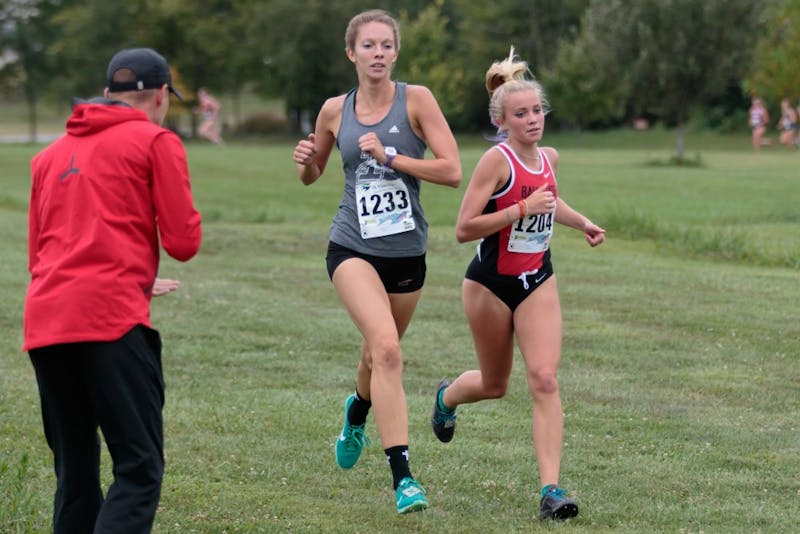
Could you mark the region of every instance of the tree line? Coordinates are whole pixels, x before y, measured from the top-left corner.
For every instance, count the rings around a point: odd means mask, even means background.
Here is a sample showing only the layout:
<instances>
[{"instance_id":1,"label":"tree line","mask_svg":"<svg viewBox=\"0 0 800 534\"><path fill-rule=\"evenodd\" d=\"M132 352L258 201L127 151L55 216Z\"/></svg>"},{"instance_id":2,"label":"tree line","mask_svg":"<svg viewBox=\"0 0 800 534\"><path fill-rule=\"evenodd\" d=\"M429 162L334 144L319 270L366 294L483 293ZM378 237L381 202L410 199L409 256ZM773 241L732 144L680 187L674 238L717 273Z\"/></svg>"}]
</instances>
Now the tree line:
<instances>
[{"instance_id":1,"label":"tree line","mask_svg":"<svg viewBox=\"0 0 800 534\"><path fill-rule=\"evenodd\" d=\"M498 0L488 3L466 0L379 0L371 6L388 10L400 20L402 41L395 78L429 86L436 95L453 129L460 131L485 130L488 124L483 76L490 63L507 55L512 44L545 87L557 127L592 128L616 125L640 116L676 127L680 152L681 132L695 113L724 117L746 106L751 92L773 100L800 96L800 0ZM344 53L344 31L348 20L365 6L354 0L203 0L7 0L0 9L0 90L24 95L34 124L39 101L64 101L74 96L94 96L103 89L106 62L120 47L149 46L162 52L170 60L176 84L191 96L200 86L236 98L245 91L283 100L295 131L304 115L313 118L325 99L355 86L355 74Z\"/></svg>"}]
</instances>

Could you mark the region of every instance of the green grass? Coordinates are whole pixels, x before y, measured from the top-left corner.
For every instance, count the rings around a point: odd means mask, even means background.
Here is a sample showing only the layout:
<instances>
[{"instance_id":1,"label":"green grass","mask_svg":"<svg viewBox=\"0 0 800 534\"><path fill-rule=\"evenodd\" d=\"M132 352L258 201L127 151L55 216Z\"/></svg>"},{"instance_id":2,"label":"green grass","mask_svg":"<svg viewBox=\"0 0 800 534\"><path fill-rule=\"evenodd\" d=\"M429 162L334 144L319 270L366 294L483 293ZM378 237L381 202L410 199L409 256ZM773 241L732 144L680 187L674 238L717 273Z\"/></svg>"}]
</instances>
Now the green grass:
<instances>
[{"instance_id":1,"label":"green grass","mask_svg":"<svg viewBox=\"0 0 800 534\"><path fill-rule=\"evenodd\" d=\"M201 254L187 265L164 259L161 274L184 281L178 292L153 303L153 321L164 337L167 398L165 413L167 471L154 532L531 532L790 532L799 525L800 383L798 303L800 296L797 154L748 152L746 139L715 139L702 149L702 168L650 166L647 162L670 155L671 138L654 131L647 146L628 147L629 132L600 137L563 134L546 139L561 151L559 187L566 200L608 229L608 243L592 251L575 232L559 226L552 246L564 312L564 346L560 377L566 419L561 482L581 499L581 514L568 524L541 525L535 520L537 475L530 436L531 405L519 357L505 399L461 407L456 440L443 446L428 427L433 391L440 378L476 366L471 340L460 302L460 281L475 244L456 244L452 230L463 191L424 185L423 200L431 225L427 283L416 316L403 342L410 425L412 470L428 489L431 508L420 514L397 516L392 503L391 479L371 417L367 429L374 442L351 472L337 469L332 446L340 427L343 400L353 388L359 338L327 279L324 262L327 229L342 192L336 158L321 181L306 189L295 179L289 144L232 144L219 148L196 142L187 146L197 204L206 218ZM29 160L36 146L0 146L0 259L4 300L0 312L0 476L0 532L48 532L54 482L51 457L42 433L35 377L21 346L21 318L26 282L26 214ZM467 177L486 144L459 138ZM104 454L104 482L111 482L109 459Z\"/></svg>"},{"instance_id":2,"label":"green grass","mask_svg":"<svg viewBox=\"0 0 800 534\"><path fill-rule=\"evenodd\" d=\"M219 96L221 105L220 122L232 126L252 115L262 113L282 114L284 110L283 102L278 99L263 99L245 90L237 100L228 94ZM25 100L19 95L13 95L0 102L0 136L12 136L26 140L29 132L29 111ZM60 101L42 100L37 105L37 134L48 138L61 133L70 114L71 98ZM173 98L171 105L170 114L184 130L188 130L191 119L191 107L187 104L183 106ZM101 95L102 87L94 95L75 95L84 98ZM194 95L185 94L186 99L194 98Z\"/></svg>"}]
</instances>

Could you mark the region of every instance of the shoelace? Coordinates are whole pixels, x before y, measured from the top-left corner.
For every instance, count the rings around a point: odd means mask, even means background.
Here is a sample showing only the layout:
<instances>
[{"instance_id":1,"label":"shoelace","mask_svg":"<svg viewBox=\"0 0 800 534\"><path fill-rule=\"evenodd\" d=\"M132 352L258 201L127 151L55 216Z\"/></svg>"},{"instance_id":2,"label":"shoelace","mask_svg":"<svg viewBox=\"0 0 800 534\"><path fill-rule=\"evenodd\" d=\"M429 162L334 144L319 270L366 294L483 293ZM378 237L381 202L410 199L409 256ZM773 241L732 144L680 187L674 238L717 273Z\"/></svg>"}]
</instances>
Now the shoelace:
<instances>
[{"instance_id":1,"label":"shoelace","mask_svg":"<svg viewBox=\"0 0 800 534\"><path fill-rule=\"evenodd\" d=\"M454 412L448 414L439 409L435 417L435 424L443 424L448 422L452 422L456 420L456 413Z\"/></svg>"},{"instance_id":2,"label":"shoelace","mask_svg":"<svg viewBox=\"0 0 800 534\"><path fill-rule=\"evenodd\" d=\"M349 429L348 435L344 436L347 438L346 445L349 450L356 450L370 444L370 440L365 434L365 430L364 426L350 426Z\"/></svg>"}]
</instances>

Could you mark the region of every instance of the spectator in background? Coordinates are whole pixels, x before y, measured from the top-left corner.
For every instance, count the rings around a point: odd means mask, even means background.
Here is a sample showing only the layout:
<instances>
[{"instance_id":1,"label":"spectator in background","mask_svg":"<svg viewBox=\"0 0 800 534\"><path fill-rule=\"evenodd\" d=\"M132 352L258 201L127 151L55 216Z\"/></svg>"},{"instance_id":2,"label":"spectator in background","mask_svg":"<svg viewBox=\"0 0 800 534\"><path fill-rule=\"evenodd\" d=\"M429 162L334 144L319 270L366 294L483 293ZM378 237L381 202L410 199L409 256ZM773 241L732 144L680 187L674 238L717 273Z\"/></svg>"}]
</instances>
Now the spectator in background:
<instances>
[{"instance_id":1,"label":"spectator in background","mask_svg":"<svg viewBox=\"0 0 800 534\"><path fill-rule=\"evenodd\" d=\"M54 501L53 526L54 533L91 533L150 532L158 506L164 469L163 424L164 385L160 334L150 326L151 296L169 293L179 287L177 280L157 279L160 245L175 259L186 262L197 253L201 240L201 216L194 207L185 150L178 136L161 126L168 111L170 94L175 94L166 60L151 48L122 49L109 62L104 97L75 103L65 134L33 158L29 219L29 269L31 277L25 301L23 349L29 352L38 384L45 437L53 454L57 484ZM100 481L100 427L113 462L114 480L104 497Z\"/></svg>"},{"instance_id":2,"label":"spectator in background","mask_svg":"<svg viewBox=\"0 0 800 534\"><path fill-rule=\"evenodd\" d=\"M797 130L796 128L795 146L799 148L800 148L800 126L799 124ZM799 100L797 108L795 110L796 117L798 118L798 122L800 122L800 102Z\"/></svg>"},{"instance_id":3,"label":"spectator in background","mask_svg":"<svg viewBox=\"0 0 800 534\"><path fill-rule=\"evenodd\" d=\"M769 122L769 114L761 98L753 96L751 100L751 106L749 110L749 124L752 134L752 146L755 151L760 151L762 146L770 144L769 138L765 138L766 129Z\"/></svg>"},{"instance_id":4,"label":"spectator in background","mask_svg":"<svg viewBox=\"0 0 800 534\"><path fill-rule=\"evenodd\" d=\"M797 130L798 116L797 112L792 106L789 98L783 98L781 102L781 116L778 123L778 127L780 132L780 143L792 150L796 149L795 140Z\"/></svg>"},{"instance_id":5,"label":"spectator in background","mask_svg":"<svg viewBox=\"0 0 800 534\"><path fill-rule=\"evenodd\" d=\"M201 88L197 91L198 103L197 110L202 116L202 121L198 129L200 135L215 144L222 144L222 139L219 130L218 117L221 105L205 88Z\"/></svg>"}]
</instances>

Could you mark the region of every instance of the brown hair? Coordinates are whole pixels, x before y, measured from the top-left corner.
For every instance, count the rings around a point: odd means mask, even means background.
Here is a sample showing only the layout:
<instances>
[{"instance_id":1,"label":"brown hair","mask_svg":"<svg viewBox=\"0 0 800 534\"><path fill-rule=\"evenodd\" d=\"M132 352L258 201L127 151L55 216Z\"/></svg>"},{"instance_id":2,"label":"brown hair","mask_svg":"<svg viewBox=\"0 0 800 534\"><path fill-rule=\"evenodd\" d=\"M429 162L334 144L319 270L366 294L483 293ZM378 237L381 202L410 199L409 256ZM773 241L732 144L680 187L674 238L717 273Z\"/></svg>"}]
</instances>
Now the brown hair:
<instances>
[{"instance_id":1,"label":"brown hair","mask_svg":"<svg viewBox=\"0 0 800 534\"><path fill-rule=\"evenodd\" d=\"M399 24L387 11L375 9L360 13L353 17L348 24L345 35L345 40L346 48L354 51L357 34L362 25L372 22L379 22L387 25L392 29L394 37L395 50L400 50L400 39Z\"/></svg>"}]
</instances>

